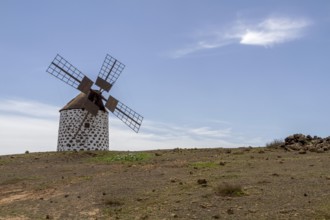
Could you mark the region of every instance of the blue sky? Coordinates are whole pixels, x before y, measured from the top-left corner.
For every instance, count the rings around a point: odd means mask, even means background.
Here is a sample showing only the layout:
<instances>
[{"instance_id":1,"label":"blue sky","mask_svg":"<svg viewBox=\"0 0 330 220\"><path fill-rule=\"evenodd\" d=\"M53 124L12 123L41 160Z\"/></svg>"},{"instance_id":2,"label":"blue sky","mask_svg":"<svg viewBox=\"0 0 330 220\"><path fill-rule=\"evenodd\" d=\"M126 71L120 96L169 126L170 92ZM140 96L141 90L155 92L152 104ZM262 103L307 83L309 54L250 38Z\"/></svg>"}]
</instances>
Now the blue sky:
<instances>
[{"instance_id":1,"label":"blue sky","mask_svg":"<svg viewBox=\"0 0 330 220\"><path fill-rule=\"evenodd\" d=\"M58 53L92 79L96 79L106 53L115 57L127 66L111 91L112 95L145 117L139 134L133 132L114 116L110 116L110 150L134 150L185 147L222 147L261 146L276 138L283 138L294 133L302 133L325 137L330 135L329 71L330 39L330 2L326 0L259 1L227 0L219 1L175 0L107 1L35 1L1 0L0 8L0 154L22 153L26 150L35 151L51 151L56 150L59 109L79 93L44 71Z\"/></svg>"}]
</instances>

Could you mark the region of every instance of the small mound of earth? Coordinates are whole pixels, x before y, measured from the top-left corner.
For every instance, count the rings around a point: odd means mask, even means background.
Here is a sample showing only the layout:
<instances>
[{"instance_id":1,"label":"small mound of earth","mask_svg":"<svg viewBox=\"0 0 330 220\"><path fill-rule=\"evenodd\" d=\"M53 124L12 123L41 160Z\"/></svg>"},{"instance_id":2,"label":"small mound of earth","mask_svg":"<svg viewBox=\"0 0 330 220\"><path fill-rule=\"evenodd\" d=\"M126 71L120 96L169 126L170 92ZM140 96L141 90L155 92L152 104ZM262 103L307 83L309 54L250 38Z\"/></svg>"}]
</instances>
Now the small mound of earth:
<instances>
[{"instance_id":1,"label":"small mound of earth","mask_svg":"<svg viewBox=\"0 0 330 220\"><path fill-rule=\"evenodd\" d=\"M316 136L313 137L309 135L298 134L294 134L285 138L284 143L279 146L289 151L299 151L299 153L306 153L307 151L321 153L325 152L329 150L330 150L330 136L326 138L323 138Z\"/></svg>"}]
</instances>

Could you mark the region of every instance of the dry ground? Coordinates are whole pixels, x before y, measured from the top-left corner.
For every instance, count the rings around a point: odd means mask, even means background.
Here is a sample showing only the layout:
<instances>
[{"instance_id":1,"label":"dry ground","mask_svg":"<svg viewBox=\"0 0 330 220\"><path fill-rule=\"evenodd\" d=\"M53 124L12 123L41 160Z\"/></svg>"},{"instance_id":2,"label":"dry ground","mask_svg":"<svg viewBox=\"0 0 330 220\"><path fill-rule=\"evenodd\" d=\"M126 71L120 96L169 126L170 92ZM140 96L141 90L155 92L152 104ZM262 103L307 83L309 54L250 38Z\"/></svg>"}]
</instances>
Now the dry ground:
<instances>
[{"instance_id":1,"label":"dry ground","mask_svg":"<svg viewBox=\"0 0 330 220\"><path fill-rule=\"evenodd\" d=\"M162 151L136 152L96 152L34 153L0 157L0 219L160 219L330 219L330 152L300 154L296 152L287 152L281 149L263 148L241 148L237 149L178 149Z\"/></svg>"}]
</instances>

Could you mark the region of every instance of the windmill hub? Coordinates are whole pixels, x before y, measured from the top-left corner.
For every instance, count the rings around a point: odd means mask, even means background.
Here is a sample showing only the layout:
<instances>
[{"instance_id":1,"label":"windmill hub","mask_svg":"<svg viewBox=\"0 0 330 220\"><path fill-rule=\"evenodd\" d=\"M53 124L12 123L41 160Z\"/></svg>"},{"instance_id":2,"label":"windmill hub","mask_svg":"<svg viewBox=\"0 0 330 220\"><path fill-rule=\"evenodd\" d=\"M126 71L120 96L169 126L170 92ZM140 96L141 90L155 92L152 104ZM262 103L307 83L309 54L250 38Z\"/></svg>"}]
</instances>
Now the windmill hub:
<instances>
[{"instance_id":1,"label":"windmill hub","mask_svg":"<svg viewBox=\"0 0 330 220\"><path fill-rule=\"evenodd\" d=\"M106 99L102 96L102 93L100 91L94 90L91 89L88 94L87 97L88 95L88 100L92 102L97 106L99 107L99 110L106 111L105 107L103 103L102 99ZM84 94L83 92L82 94Z\"/></svg>"},{"instance_id":2,"label":"windmill hub","mask_svg":"<svg viewBox=\"0 0 330 220\"><path fill-rule=\"evenodd\" d=\"M100 150L108 150L109 146L108 112L107 109L120 119L134 131L138 132L142 122L143 117L110 95L107 100L102 94L103 91L109 92L123 70L125 65L109 55L106 56L96 81L95 85L101 89L97 90L91 89L94 82L87 77L81 72L62 57L57 55L46 71L69 85L81 91L81 93L64 106L60 111L60 121L57 151Z\"/></svg>"}]
</instances>

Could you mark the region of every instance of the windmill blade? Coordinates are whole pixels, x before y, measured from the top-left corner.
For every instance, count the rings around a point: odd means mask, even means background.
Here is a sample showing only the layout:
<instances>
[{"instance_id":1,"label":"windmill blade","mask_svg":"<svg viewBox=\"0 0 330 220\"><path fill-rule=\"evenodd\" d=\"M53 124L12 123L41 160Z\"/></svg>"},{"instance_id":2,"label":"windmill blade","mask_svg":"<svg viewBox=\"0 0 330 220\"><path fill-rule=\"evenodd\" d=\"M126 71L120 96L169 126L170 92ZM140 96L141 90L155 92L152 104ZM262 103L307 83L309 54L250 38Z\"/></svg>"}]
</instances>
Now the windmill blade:
<instances>
[{"instance_id":1,"label":"windmill blade","mask_svg":"<svg viewBox=\"0 0 330 220\"><path fill-rule=\"evenodd\" d=\"M116 99L111 96L110 96L105 105L111 112L113 112L116 117L117 117L127 125L134 131L135 131L137 134L142 123L143 117Z\"/></svg>"},{"instance_id":2,"label":"windmill blade","mask_svg":"<svg viewBox=\"0 0 330 220\"><path fill-rule=\"evenodd\" d=\"M125 67L125 65L114 58L108 54L107 54L104 61L95 84L97 85L102 89L108 92L114 84L118 78Z\"/></svg>"},{"instance_id":3,"label":"windmill blade","mask_svg":"<svg viewBox=\"0 0 330 220\"><path fill-rule=\"evenodd\" d=\"M90 89L94 82L87 77L80 71L59 55L57 53L57 55L52 62L46 71L52 75L56 77L67 84L81 91L86 94L88 93Z\"/></svg>"}]
</instances>

